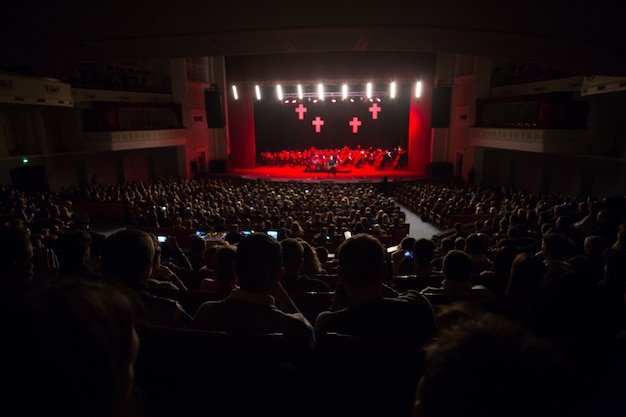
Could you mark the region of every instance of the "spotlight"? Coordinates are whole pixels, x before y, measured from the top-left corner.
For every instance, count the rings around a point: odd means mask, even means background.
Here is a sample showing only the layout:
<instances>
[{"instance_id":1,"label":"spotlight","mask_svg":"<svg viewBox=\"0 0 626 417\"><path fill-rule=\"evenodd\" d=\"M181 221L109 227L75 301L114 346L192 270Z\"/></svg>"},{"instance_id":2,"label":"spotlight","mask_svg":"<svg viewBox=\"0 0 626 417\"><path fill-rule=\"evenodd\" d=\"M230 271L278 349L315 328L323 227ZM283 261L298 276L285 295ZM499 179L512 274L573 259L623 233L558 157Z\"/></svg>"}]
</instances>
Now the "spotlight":
<instances>
[{"instance_id":1,"label":"spotlight","mask_svg":"<svg viewBox=\"0 0 626 417\"><path fill-rule=\"evenodd\" d=\"M354 98L350 98L349 100L351 103L355 103L355 99Z\"/></svg>"},{"instance_id":2,"label":"spotlight","mask_svg":"<svg viewBox=\"0 0 626 417\"><path fill-rule=\"evenodd\" d=\"M239 96L238 98L238 93L236 85L234 85L232 86L233 96L234 100L238 100Z\"/></svg>"},{"instance_id":3,"label":"spotlight","mask_svg":"<svg viewBox=\"0 0 626 417\"><path fill-rule=\"evenodd\" d=\"M255 91L257 100L261 101L261 93L259 85L255 85Z\"/></svg>"},{"instance_id":4,"label":"spotlight","mask_svg":"<svg viewBox=\"0 0 626 417\"><path fill-rule=\"evenodd\" d=\"M318 101L317 99L313 99L312 101L315 105Z\"/></svg>"},{"instance_id":5,"label":"spotlight","mask_svg":"<svg viewBox=\"0 0 626 417\"><path fill-rule=\"evenodd\" d=\"M298 101L296 99L292 99L291 103L294 104Z\"/></svg>"},{"instance_id":6,"label":"spotlight","mask_svg":"<svg viewBox=\"0 0 626 417\"><path fill-rule=\"evenodd\" d=\"M392 99L396 97L396 83L395 81L390 84L390 96Z\"/></svg>"},{"instance_id":7,"label":"spotlight","mask_svg":"<svg viewBox=\"0 0 626 417\"><path fill-rule=\"evenodd\" d=\"M279 100L283 100L283 95L282 88L280 84L279 84L276 86L277 96Z\"/></svg>"},{"instance_id":8,"label":"spotlight","mask_svg":"<svg viewBox=\"0 0 626 417\"><path fill-rule=\"evenodd\" d=\"M287 99L285 100L284 101L285 104L289 104L290 101Z\"/></svg>"},{"instance_id":9,"label":"spotlight","mask_svg":"<svg viewBox=\"0 0 626 417\"><path fill-rule=\"evenodd\" d=\"M338 101L334 98L332 98L331 102L334 103L336 103Z\"/></svg>"},{"instance_id":10,"label":"spotlight","mask_svg":"<svg viewBox=\"0 0 626 417\"><path fill-rule=\"evenodd\" d=\"M420 98L421 95L422 85L421 81L417 81L416 83L415 90L415 96L416 98Z\"/></svg>"}]
</instances>

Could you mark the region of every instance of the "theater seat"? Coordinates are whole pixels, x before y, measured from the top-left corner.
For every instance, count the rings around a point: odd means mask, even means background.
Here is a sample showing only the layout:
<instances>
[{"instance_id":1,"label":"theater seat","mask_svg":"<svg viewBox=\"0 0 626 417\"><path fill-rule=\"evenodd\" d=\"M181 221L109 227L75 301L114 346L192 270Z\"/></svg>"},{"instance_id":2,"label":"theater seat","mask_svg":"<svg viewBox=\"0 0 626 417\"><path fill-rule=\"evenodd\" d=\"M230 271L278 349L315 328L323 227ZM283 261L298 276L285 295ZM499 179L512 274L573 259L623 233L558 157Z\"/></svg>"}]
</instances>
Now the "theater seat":
<instances>
[{"instance_id":1,"label":"theater seat","mask_svg":"<svg viewBox=\"0 0 626 417\"><path fill-rule=\"evenodd\" d=\"M290 296L300 311L313 326L317 317L322 311L326 311L330 309L331 304L334 292L307 292L303 293L291 293Z\"/></svg>"},{"instance_id":2,"label":"theater seat","mask_svg":"<svg viewBox=\"0 0 626 417\"><path fill-rule=\"evenodd\" d=\"M417 387L423 368L423 357L422 348L425 341L406 338L374 338L334 333L330 333L318 338L315 351L315 373L318 390L317 395L320 400L319 415L327 417L365 416L406 417L411 415Z\"/></svg>"},{"instance_id":3,"label":"theater seat","mask_svg":"<svg viewBox=\"0 0 626 417\"><path fill-rule=\"evenodd\" d=\"M164 417L184 417L205 415L214 416L267 415L294 416L294 409L299 406L299 392L308 389L304 368L308 365L310 357L294 350L293 345L281 333L247 335L172 328L149 325L139 327L140 347L135 368L136 384L143 402L149 406L146 412L153 416ZM283 392L287 398L278 397L275 392Z\"/></svg>"},{"instance_id":4,"label":"theater seat","mask_svg":"<svg viewBox=\"0 0 626 417\"><path fill-rule=\"evenodd\" d=\"M182 290L170 288L164 288L154 287L149 290L150 293L155 295L172 299L178 301L181 305L189 314L193 316L201 304L207 301L216 301L224 298L223 295L202 291L194 290Z\"/></svg>"}]
</instances>

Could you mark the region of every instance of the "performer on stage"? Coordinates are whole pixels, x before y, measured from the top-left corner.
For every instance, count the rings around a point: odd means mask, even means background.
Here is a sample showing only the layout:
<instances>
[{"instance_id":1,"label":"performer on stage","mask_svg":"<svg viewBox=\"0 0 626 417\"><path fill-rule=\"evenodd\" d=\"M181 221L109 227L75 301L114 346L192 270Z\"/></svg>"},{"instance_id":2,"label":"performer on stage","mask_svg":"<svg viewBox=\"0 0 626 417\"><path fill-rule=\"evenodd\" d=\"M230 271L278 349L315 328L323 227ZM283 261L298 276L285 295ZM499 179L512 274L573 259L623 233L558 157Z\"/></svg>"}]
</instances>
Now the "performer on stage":
<instances>
[{"instance_id":1,"label":"performer on stage","mask_svg":"<svg viewBox=\"0 0 626 417\"><path fill-rule=\"evenodd\" d=\"M328 164L328 173L327 177L329 177L331 173L333 174L336 179L336 166L339 162L337 157L336 157L334 153L329 156L327 166Z\"/></svg>"}]
</instances>

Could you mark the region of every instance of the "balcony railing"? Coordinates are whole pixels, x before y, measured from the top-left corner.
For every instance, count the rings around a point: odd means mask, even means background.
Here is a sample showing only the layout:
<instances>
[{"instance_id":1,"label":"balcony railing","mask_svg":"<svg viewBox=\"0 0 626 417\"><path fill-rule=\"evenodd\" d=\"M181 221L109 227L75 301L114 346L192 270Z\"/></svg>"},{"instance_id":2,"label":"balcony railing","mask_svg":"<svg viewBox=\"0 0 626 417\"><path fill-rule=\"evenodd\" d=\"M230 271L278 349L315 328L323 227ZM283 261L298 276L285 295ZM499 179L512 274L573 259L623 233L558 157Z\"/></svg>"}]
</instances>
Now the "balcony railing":
<instances>
[{"instance_id":1,"label":"balcony railing","mask_svg":"<svg viewBox=\"0 0 626 417\"><path fill-rule=\"evenodd\" d=\"M483 147L543 153L575 154L584 152L584 144L587 132L586 129L513 129L491 128L470 128L470 145Z\"/></svg>"},{"instance_id":2,"label":"balcony railing","mask_svg":"<svg viewBox=\"0 0 626 417\"><path fill-rule=\"evenodd\" d=\"M125 131L103 132L84 132L84 142L85 150L96 151L112 151L163 147L182 146L186 145L185 129L170 129L166 130L141 130Z\"/></svg>"}]
</instances>

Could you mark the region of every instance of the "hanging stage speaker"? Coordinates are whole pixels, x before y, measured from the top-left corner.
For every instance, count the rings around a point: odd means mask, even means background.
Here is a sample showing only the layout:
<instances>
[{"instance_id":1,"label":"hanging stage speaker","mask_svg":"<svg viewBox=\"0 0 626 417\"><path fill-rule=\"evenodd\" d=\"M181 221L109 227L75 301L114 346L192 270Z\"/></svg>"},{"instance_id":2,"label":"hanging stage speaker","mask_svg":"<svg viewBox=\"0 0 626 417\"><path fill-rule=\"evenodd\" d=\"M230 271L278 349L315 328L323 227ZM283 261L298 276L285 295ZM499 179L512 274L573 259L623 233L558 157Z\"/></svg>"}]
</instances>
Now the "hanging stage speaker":
<instances>
[{"instance_id":1,"label":"hanging stage speaker","mask_svg":"<svg viewBox=\"0 0 626 417\"><path fill-rule=\"evenodd\" d=\"M223 108L223 104L222 95L220 91L214 90L205 90L204 96L205 98L205 110L207 125L210 128L223 128L225 124Z\"/></svg>"},{"instance_id":2,"label":"hanging stage speaker","mask_svg":"<svg viewBox=\"0 0 626 417\"><path fill-rule=\"evenodd\" d=\"M434 128L448 128L450 123L451 101L451 94L452 88L447 86L443 87L440 86L433 89L432 98L431 127Z\"/></svg>"},{"instance_id":3,"label":"hanging stage speaker","mask_svg":"<svg viewBox=\"0 0 626 417\"><path fill-rule=\"evenodd\" d=\"M45 192L49 191L49 187L47 175L45 168L42 166L20 166L22 167L17 167L10 170L10 174L13 187L19 190L27 192Z\"/></svg>"}]
</instances>

